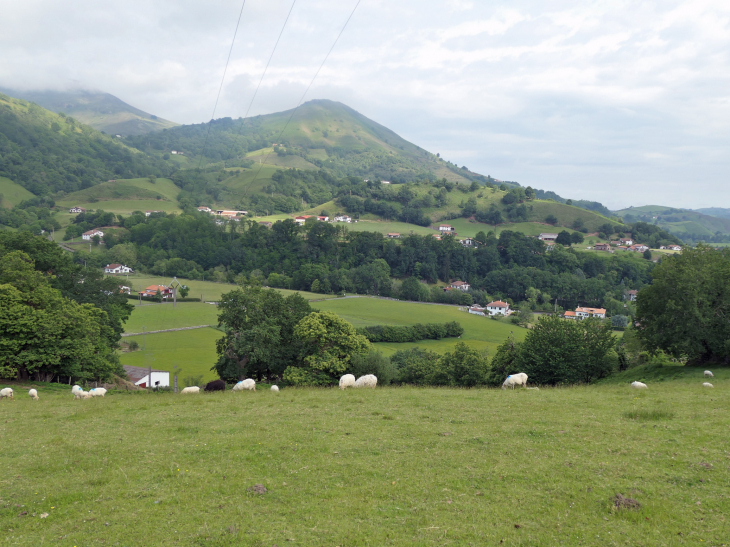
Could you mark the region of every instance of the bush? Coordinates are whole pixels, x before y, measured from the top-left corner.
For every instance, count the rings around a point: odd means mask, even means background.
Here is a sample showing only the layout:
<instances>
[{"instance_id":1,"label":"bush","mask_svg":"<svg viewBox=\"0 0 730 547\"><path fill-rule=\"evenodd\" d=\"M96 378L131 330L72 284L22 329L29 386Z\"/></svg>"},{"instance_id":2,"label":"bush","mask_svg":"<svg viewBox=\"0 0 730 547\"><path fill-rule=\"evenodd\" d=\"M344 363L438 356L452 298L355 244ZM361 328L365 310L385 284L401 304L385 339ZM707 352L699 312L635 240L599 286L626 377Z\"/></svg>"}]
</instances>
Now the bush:
<instances>
[{"instance_id":1,"label":"bush","mask_svg":"<svg viewBox=\"0 0 730 547\"><path fill-rule=\"evenodd\" d=\"M128 347L129 351L135 351L139 350L139 345L137 341L133 340L129 342Z\"/></svg>"},{"instance_id":2,"label":"bush","mask_svg":"<svg viewBox=\"0 0 730 547\"><path fill-rule=\"evenodd\" d=\"M391 362L394 366L397 373L397 382L416 385L429 385L433 382L432 378L437 369L437 367L440 356L434 352L418 348L412 348L405 350L400 350L394 353L391 357Z\"/></svg>"},{"instance_id":3,"label":"bush","mask_svg":"<svg viewBox=\"0 0 730 547\"><path fill-rule=\"evenodd\" d=\"M398 372L395 365L379 351L372 350L366 354L356 354L351 357L347 372L348 373L358 377L368 374L374 374L378 379L378 385L387 385L397 378Z\"/></svg>"},{"instance_id":4,"label":"bush","mask_svg":"<svg viewBox=\"0 0 730 547\"><path fill-rule=\"evenodd\" d=\"M376 325L357 329L358 334L365 336L371 342L393 342L397 343L414 342L429 339L440 339L450 337L457 337L462 335L464 331L463 327L456 321L452 321L444 324L417 324L409 326Z\"/></svg>"}]
</instances>

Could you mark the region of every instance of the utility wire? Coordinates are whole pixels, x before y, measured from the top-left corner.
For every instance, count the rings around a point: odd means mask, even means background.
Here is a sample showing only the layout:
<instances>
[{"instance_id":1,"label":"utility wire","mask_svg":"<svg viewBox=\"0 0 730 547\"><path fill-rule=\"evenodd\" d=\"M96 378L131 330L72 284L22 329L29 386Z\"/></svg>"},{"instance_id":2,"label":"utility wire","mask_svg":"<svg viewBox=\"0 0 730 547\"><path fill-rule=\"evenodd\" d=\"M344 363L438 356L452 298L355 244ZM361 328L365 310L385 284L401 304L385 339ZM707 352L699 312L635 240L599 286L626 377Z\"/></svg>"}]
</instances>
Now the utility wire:
<instances>
[{"instance_id":1,"label":"utility wire","mask_svg":"<svg viewBox=\"0 0 730 547\"><path fill-rule=\"evenodd\" d=\"M277 141L280 141L282 136L292 119L314 82L344 31L355 12L361 1L362 0L358 0L346 21L316 72L293 111L277 139ZM262 162L250 186L256 181L264 163ZM265 161L272 152L268 152L264 159Z\"/></svg>"},{"instance_id":2,"label":"utility wire","mask_svg":"<svg viewBox=\"0 0 730 547\"><path fill-rule=\"evenodd\" d=\"M213 111L206 135L203 150L199 161L198 170L199 172L203 160L212 124L215 114L221 93L232 52L242 16L243 10L245 6L246 0L243 0L242 5L237 22L229 51L218 92Z\"/></svg>"}]
</instances>

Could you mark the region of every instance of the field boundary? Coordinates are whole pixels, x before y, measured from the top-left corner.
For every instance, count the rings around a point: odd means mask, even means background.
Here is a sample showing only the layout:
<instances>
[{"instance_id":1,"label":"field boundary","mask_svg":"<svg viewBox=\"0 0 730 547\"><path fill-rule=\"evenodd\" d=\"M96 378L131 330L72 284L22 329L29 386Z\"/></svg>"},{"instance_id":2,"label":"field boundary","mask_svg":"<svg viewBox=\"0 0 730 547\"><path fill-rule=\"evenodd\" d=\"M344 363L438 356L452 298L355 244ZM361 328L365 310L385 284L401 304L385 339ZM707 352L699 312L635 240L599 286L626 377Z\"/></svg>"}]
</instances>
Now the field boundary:
<instances>
[{"instance_id":1,"label":"field boundary","mask_svg":"<svg viewBox=\"0 0 730 547\"><path fill-rule=\"evenodd\" d=\"M213 325L198 325L200 326L195 326L175 328L169 329L149 331L142 332L136 333L124 333L120 336L124 337L135 336L140 336L144 334L150 334L170 332L179 331L190 330L211 327Z\"/></svg>"}]
</instances>

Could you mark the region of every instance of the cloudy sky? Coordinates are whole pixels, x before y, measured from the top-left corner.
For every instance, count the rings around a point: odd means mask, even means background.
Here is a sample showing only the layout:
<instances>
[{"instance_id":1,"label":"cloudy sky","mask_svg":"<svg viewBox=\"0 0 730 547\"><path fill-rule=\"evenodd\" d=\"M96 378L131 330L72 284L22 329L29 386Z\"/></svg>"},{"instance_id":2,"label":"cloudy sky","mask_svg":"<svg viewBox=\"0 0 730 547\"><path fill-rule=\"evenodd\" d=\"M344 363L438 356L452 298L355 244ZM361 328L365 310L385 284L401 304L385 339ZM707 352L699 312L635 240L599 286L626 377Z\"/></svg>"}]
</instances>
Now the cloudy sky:
<instances>
[{"instance_id":1,"label":"cloudy sky","mask_svg":"<svg viewBox=\"0 0 730 547\"><path fill-rule=\"evenodd\" d=\"M538 188L554 190L565 197L597 200L615 209L631 205L660 204L681 207L730 207L730 96L730 2L717 0L578 1L363 0L307 97L340 100L420 146L475 171ZM33 89L80 86L106 91L143 110L180 123L196 123L210 119L241 4L239 0L122 1L76 0L72 3L44 0L0 0L0 86ZM294 107L358 0L297 0L250 114L268 113ZM244 115L293 0L247 0L216 117Z\"/></svg>"}]
</instances>

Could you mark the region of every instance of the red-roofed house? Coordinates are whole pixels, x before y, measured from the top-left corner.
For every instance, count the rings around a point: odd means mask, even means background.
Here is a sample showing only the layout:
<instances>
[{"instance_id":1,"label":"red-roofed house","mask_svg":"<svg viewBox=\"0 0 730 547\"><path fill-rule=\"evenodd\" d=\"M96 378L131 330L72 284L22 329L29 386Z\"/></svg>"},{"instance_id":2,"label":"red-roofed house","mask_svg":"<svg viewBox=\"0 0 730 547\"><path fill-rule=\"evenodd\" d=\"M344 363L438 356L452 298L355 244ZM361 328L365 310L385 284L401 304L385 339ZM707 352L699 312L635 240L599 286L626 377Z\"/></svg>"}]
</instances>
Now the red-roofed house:
<instances>
[{"instance_id":1,"label":"red-roofed house","mask_svg":"<svg viewBox=\"0 0 730 547\"><path fill-rule=\"evenodd\" d=\"M575 314L577 319L585 319L590 317L601 318L605 318L606 314L606 309L600 308L576 307Z\"/></svg>"},{"instance_id":2,"label":"red-roofed house","mask_svg":"<svg viewBox=\"0 0 730 547\"><path fill-rule=\"evenodd\" d=\"M397 238L401 238L400 233L387 233L385 237L393 239Z\"/></svg>"},{"instance_id":3,"label":"red-roofed house","mask_svg":"<svg viewBox=\"0 0 730 547\"><path fill-rule=\"evenodd\" d=\"M597 243L594 247L595 250L605 251L609 251L610 249L610 245L605 243Z\"/></svg>"},{"instance_id":4,"label":"red-roofed house","mask_svg":"<svg viewBox=\"0 0 730 547\"><path fill-rule=\"evenodd\" d=\"M168 287L164 285L153 285L148 287L142 291L139 291L139 295L143 297L155 297L159 289L159 291L164 299L168 298L172 296L172 288Z\"/></svg>"},{"instance_id":5,"label":"red-roofed house","mask_svg":"<svg viewBox=\"0 0 730 547\"><path fill-rule=\"evenodd\" d=\"M467 283L462 281L455 281L450 284L451 288L458 289L464 291L468 291L470 287L471 286Z\"/></svg>"},{"instance_id":6,"label":"red-roofed house","mask_svg":"<svg viewBox=\"0 0 730 547\"><path fill-rule=\"evenodd\" d=\"M108 264L105 268L105 273L110 274L133 273L133 269L124 265L115 263L113 264Z\"/></svg>"},{"instance_id":7,"label":"red-roofed house","mask_svg":"<svg viewBox=\"0 0 730 547\"><path fill-rule=\"evenodd\" d=\"M92 229L82 234L82 239L86 240L90 240L95 236L99 235L98 236L103 238L104 234L105 233L100 230L96 229Z\"/></svg>"},{"instance_id":8,"label":"red-roofed house","mask_svg":"<svg viewBox=\"0 0 730 547\"><path fill-rule=\"evenodd\" d=\"M504 315L508 315L509 311L509 304L501 301L494 301L487 304L487 309L490 315L495 315L499 314Z\"/></svg>"},{"instance_id":9,"label":"red-roofed house","mask_svg":"<svg viewBox=\"0 0 730 547\"><path fill-rule=\"evenodd\" d=\"M574 311L565 311L563 315L565 319L576 319L576 312Z\"/></svg>"}]
</instances>

